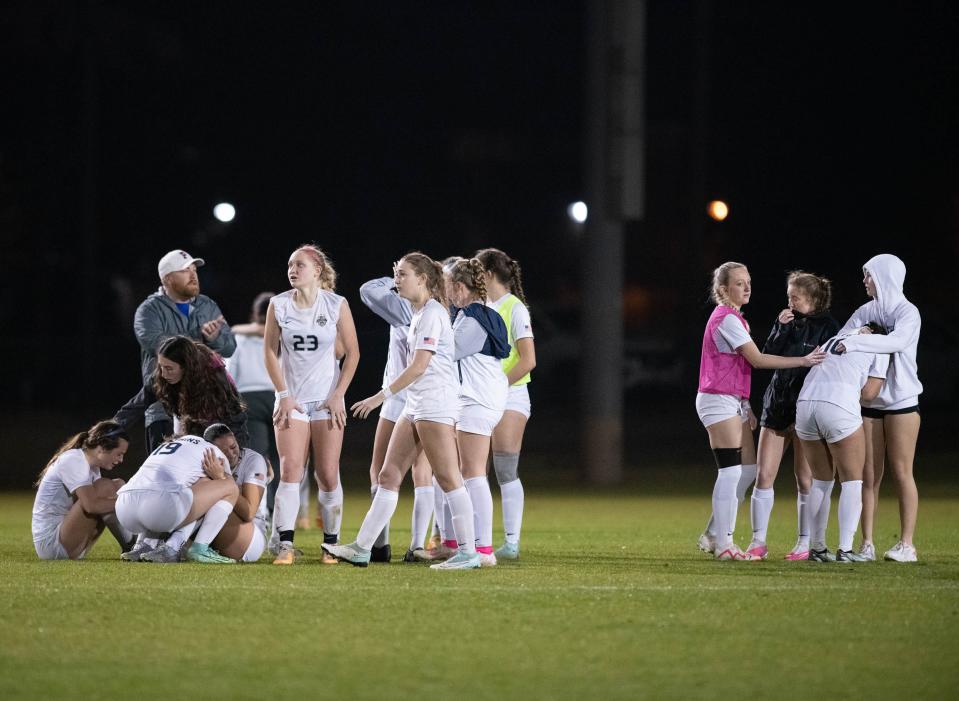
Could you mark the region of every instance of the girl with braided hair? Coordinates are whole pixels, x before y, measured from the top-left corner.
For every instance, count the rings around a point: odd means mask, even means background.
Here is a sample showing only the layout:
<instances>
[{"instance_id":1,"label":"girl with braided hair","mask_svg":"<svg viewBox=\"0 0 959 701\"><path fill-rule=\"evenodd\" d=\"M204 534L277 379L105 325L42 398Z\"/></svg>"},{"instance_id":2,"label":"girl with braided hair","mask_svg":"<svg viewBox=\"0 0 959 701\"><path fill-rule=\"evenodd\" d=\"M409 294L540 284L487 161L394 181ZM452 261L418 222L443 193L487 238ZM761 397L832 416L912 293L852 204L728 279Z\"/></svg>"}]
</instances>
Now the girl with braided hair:
<instances>
[{"instance_id":1,"label":"girl with braided hair","mask_svg":"<svg viewBox=\"0 0 959 701\"><path fill-rule=\"evenodd\" d=\"M508 333L509 354L502 362L502 370L506 375L509 388L504 414L492 434L493 465L501 492L505 543L494 552L498 559L516 560L519 556L519 546L525 498L523 486L518 474L518 465L525 428L531 414L531 407L528 386L536 361L534 341L530 317L523 290L519 263L502 251L494 248L478 250L474 257L483 266L488 305L502 316Z\"/></svg>"},{"instance_id":2,"label":"girl with braided hair","mask_svg":"<svg viewBox=\"0 0 959 701\"><path fill-rule=\"evenodd\" d=\"M437 569L475 569L481 565L475 545L473 506L459 470L459 462L454 428L458 418L459 391L454 362L454 336L446 303L442 267L423 253L416 252L405 255L394 268L394 281L398 294L410 302L413 313L407 338L410 360L405 370L378 393L351 406L354 416L365 418L391 396L405 389L407 397L403 412L393 428L373 502L353 543L341 546L324 543L323 548L338 559L364 568L370 563L372 546L395 512L400 484L422 447L450 508L452 526L457 542L457 553L447 561L431 566Z\"/></svg>"}]
</instances>

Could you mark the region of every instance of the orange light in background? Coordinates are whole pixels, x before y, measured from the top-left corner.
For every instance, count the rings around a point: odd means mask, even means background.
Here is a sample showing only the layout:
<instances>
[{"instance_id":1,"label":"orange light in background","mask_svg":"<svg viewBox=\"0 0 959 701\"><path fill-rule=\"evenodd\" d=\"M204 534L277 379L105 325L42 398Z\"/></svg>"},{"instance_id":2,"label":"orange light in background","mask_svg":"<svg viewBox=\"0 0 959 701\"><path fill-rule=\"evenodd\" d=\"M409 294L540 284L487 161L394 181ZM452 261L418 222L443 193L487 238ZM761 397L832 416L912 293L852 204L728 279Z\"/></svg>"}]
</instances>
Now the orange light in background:
<instances>
[{"instance_id":1,"label":"orange light in background","mask_svg":"<svg viewBox=\"0 0 959 701\"><path fill-rule=\"evenodd\" d=\"M708 203L707 210L708 215L713 219L717 221L722 221L726 219L729 213L729 209L726 203L720 200L714 200Z\"/></svg>"}]
</instances>

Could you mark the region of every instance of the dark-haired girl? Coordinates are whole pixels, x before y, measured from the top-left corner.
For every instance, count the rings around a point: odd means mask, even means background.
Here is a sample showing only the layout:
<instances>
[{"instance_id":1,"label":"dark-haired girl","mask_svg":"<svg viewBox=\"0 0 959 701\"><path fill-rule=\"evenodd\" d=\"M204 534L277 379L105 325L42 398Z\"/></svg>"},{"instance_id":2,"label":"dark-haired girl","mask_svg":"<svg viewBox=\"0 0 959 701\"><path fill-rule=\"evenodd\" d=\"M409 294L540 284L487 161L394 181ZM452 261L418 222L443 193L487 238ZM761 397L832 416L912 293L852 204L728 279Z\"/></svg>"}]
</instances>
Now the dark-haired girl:
<instances>
[{"instance_id":1,"label":"dark-haired girl","mask_svg":"<svg viewBox=\"0 0 959 701\"><path fill-rule=\"evenodd\" d=\"M355 416L365 418L391 396L406 389L407 397L403 412L393 429L373 502L353 543L343 546L324 544L322 548L337 558L364 567L369 563L374 542L395 511L401 482L421 449L425 452L450 509L452 525L459 551L447 561L431 566L437 569L475 569L481 565L475 545L473 506L460 474L454 427L459 413L458 385L454 365L454 337L444 292L444 280L441 266L424 254L416 252L405 255L395 266L394 279L398 294L410 302L413 310L407 342L410 358L406 369L378 393L351 406Z\"/></svg>"},{"instance_id":2,"label":"dark-haired girl","mask_svg":"<svg viewBox=\"0 0 959 701\"><path fill-rule=\"evenodd\" d=\"M128 436L120 425L112 421L101 421L86 431L80 432L66 441L50 460L36 482L38 489L32 513L32 532L35 549L40 560L82 559L107 526L125 551L133 536L118 523L115 513L116 495L124 480L101 477L101 471L109 471L122 462L129 444Z\"/></svg>"},{"instance_id":3,"label":"dark-haired girl","mask_svg":"<svg viewBox=\"0 0 959 701\"><path fill-rule=\"evenodd\" d=\"M502 316L507 329L510 355L501 362L509 387L506 407L502 418L494 430L492 436L493 465L501 492L505 543L494 552L498 559L518 560L525 498L523 486L518 473L519 460L525 428L531 414L531 407L528 386L536 361L535 348L530 316L523 290L519 263L500 250L489 247L476 252L475 257L484 268L488 304Z\"/></svg>"},{"instance_id":4,"label":"dark-haired girl","mask_svg":"<svg viewBox=\"0 0 959 701\"><path fill-rule=\"evenodd\" d=\"M795 547L785 556L785 560L806 560L808 555L811 529L807 504L813 477L802 450L802 445L794 431L797 398L810 369L801 367L775 370L764 396L757 456L758 474L751 500L752 541L746 552L765 560L769 552L765 543L774 497L774 484L784 452L792 444L797 493L798 538ZM823 277L802 271L793 271L787 275L787 306L779 315L763 348L764 353L790 357L804 356L836 334L840 325L829 313L831 302L831 282ZM828 519L828 503L821 515Z\"/></svg>"}]
</instances>

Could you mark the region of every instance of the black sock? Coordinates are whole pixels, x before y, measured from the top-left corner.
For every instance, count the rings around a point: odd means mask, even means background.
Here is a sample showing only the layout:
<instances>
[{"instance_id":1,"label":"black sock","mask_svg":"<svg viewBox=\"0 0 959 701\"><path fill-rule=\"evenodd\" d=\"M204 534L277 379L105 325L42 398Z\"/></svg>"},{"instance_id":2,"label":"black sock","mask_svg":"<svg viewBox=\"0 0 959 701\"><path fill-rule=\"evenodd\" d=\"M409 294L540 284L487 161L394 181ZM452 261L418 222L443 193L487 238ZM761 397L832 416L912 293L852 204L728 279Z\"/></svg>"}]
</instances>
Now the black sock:
<instances>
[{"instance_id":1,"label":"black sock","mask_svg":"<svg viewBox=\"0 0 959 701\"><path fill-rule=\"evenodd\" d=\"M293 543L294 539L294 530L286 530L284 531L278 531L280 542L286 542Z\"/></svg>"}]
</instances>

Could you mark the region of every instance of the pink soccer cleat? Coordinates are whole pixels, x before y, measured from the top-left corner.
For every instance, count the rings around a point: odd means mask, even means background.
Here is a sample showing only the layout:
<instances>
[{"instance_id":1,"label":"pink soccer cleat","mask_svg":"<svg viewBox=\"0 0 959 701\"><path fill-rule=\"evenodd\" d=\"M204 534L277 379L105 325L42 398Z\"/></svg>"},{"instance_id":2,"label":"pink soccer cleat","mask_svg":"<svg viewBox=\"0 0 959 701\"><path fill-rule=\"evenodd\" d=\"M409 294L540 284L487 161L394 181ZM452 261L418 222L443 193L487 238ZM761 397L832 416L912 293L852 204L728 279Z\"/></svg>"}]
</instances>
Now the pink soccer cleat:
<instances>
[{"instance_id":1,"label":"pink soccer cleat","mask_svg":"<svg viewBox=\"0 0 959 701\"><path fill-rule=\"evenodd\" d=\"M768 549L765 543L754 543L756 542L750 544L749 548L745 552L760 560L766 560L768 555Z\"/></svg>"}]
</instances>

